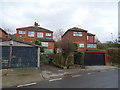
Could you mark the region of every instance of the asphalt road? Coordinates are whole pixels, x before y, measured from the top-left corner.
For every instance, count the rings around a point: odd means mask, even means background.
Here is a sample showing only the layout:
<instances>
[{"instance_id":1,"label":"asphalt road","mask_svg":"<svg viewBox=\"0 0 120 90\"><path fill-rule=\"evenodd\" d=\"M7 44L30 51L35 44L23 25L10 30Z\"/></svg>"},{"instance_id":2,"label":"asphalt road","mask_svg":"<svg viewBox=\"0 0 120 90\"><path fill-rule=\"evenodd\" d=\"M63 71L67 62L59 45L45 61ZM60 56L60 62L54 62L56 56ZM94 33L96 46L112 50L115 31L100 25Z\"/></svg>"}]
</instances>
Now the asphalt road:
<instances>
[{"instance_id":1,"label":"asphalt road","mask_svg":"<svg viewBox=\"0 0 120 90\"><path fill-rule=\"evenodd\" d=\"M59 78L55 80L56 79L42 81L42 82L33 83L26 85L20 86L20 85L17 87L24 88L118 88L118 69L110 69L112 70L108 70L100 72L94 72L90 73L78 74L76 75L63 78Z\"/></svg>"}]
</instances>

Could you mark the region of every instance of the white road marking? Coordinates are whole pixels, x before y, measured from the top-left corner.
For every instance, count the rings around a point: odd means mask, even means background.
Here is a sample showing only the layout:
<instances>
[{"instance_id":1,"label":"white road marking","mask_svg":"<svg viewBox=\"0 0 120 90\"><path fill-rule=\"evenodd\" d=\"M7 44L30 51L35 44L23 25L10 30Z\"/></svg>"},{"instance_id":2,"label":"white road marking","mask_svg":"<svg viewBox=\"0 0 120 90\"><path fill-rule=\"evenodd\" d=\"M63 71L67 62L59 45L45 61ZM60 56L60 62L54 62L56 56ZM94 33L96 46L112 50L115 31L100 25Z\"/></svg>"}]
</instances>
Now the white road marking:
<instances>
[{"instance_id":1,"label":"white road marking","mask_svg":"<svg viewBox=\"0 0 120 90\"><path fill-rule=\"evenodd\" d=\"M74 77L78 77L82 75L73 75L75 76L71 76Z\"/></svg>"},{"instance_id":2,"label":"white road marking","mask_svg":"<svg viewBox=\"0 0 120 90\"><path fill-rule=\"evenodd\" d=\"M16 87L20 87L27 86L36 84L38 83L28 83L30 84L19 85Z\"/></svg>"},{"instance_id":3,"label":"white road marking","mask_svg":"<svg viewBox=\"0 0 120 90\"><path fill-rule=\"evenodd\" d=\"M62 70L57 70L60 71L64 71Z\"/></svg>"},{"instance_id":4,"label":"white road marking","mask_svg":"<svg viewBox=\"0 0 120 90\"><path fill-rule=\"evenodd\" d=\"M89 76L91 73L88 73Z\"/></svg>"},{"instance_id":5,"label":"white road marking","mask_svg":"<svg viewBox=\"0 0 120 90\"><path fill-rule=\"evenodd\" d=\"M55 79L49 80L50 82L53 81L61 80L63 78L59 78Z\"/></svg>"}]
</instances>

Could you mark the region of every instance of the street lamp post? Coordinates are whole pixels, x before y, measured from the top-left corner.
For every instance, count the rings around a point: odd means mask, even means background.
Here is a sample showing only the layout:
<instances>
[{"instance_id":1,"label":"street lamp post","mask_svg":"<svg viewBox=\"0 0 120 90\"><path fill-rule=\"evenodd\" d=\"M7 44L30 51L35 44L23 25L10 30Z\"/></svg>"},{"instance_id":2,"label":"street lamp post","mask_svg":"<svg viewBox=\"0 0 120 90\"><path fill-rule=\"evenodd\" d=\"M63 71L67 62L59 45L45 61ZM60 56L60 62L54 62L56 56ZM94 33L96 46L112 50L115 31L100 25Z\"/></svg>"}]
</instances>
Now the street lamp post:
<instances>
[{"instance_id":1,"label":"street lamp post","mask_svg":"<svg viewBox=\"0 0 120 90\"><path fill-rule=\"evenodd\" d=\"M11 65L12 55L12 50L13 40L11 38L9 45L10 43L10 52L9 57L8 66L10 69Z\"/></svg>"}]
</instances>

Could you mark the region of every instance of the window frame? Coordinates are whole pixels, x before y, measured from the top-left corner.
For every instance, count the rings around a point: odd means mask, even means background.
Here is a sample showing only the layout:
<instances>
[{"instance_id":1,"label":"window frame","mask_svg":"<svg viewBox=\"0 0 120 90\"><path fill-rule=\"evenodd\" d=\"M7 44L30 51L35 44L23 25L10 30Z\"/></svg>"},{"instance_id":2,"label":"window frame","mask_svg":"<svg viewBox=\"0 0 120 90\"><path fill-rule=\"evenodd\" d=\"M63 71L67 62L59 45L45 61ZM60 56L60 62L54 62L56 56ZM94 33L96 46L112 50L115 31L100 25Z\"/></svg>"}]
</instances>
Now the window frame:
<instances>
[{"instance_id":1,"label":"window frame","mask_svg":"<svg viewBox=\"0 0 120 90\"><path fill-rule=\"evenodd\" d=\"M52 34L50 33L45 33L45 36L52 36Z\"/></svg>"},{"instance_id":2,"label":"window frame","mask_svg":"<svg viewBox=\"0 0 120 90\"><path fill-rule=\"evenodd\" d=\"M87 44L87 48L97 48L97 45L95 44Z\"/></svg>"},{"instance_id":3,"label":"window frame","mask_svg":"<svg viewBox=\"0 0 120 90\"><path fill-rule=\"evenodd\" d=\"M73 32L73 36L77 36L82 37L83 35L83 33L81 32Z\"/></svg>"},{"instance_id":4,"label":"window frame","mask_svg":"<svg viewBox=\"0 0 120 90\"><path fill-rule=\"evenodd\" d=\"M37 32L37 36L39 38L39 37L43 37L43 32ZM39 36L41 34L41 36ZM38 34L39 34L39 35Z\"/></svg>"},{"instance_id":5,"label":"window frame","mask_svg":"<svg viewBox=\"0 0 120 90\"><path fill-rule=\"evenodd\" d=\"M34 37L35 35L34 36L35 32L31 31L28 31L28 37ZM33 33L32 35L30 34Z\"/></svg>"},{"instance_id":6,"label":"window frame","mask_svg":"<svg viewBox=\"0 0 120 90\"><path fill-rule=\"evenodd\" d=\"M80 48L84 48L85 46L85 44L84 43L80 43L79 46ZM82 47L80 46L83 45Z\"/></svg>"},{"instance_id":7,"label":"window frame","mask_svg":"<svg viewBox=\"0 0 120 90\"><path fill-rule=\"evenodd\" d=\"M41 42L41 44L43 47L48 47L48 42ZM46 46L45 43L47 44ZM43 44L44 44L44 45Z\"/></svg>"},{"instance_id":8,"label":"window frame","mask_svg":"<svg viewBox=\"0 0 120 90\"><path fill-rule=\"evenodd\" d=\"M18 31L18 34L26 34L26 31Z\"/></svg>"}]
</instances>

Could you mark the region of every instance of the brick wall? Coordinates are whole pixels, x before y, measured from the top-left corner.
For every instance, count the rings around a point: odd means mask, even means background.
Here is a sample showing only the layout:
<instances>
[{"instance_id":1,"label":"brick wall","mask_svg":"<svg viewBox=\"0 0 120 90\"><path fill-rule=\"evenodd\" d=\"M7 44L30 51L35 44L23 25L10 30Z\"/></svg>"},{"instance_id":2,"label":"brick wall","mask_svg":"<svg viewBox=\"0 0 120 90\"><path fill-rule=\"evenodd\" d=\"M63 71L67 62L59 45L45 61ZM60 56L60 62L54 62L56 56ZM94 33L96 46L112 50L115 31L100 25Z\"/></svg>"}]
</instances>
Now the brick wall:
<instances>
[{"instance_id":1,"label":"brick wall","mask_svg":"<svg viewBox=\"0 0 120 90\"><path fill-rule=\"evenodd\" d=\"M0 37L4 38L5 40L7 38L7 34L6 34L0 30Z\"/></svg>"},{"instance_id":2,"label":"brick wall","mask_svg":"<svg viewBox=\"0 0 120 90\"><path fill-rule=\"evenodd\" d=\"M30 30L25 32L27 33L24 34L20 34L17 32L22 31L26 31L24 30L17 30L16 39L19 40L26 42L33 42L34 43L36 39L37 35L37 32L33 31L31 32L34 32L34 37L30 37L29 38L28 33ZM46 49L54 49L54 42L48 42L48 48ZM52 34L51 32L52 36L46 36L45 34L50 32L41 32L43 33L43 37L46 38L53 38L53 32Z\"/></svg>"},{"instance_id":3,"label":"brick wall","mask_svg":"<svg viewBox=\"0 0 120 90\"><path fill-rule=\"evenodd\" d=\"M30 37L29 38L28 33L30 30L25 32L27 33L25 34L21 34L17 33L19 32L19 30L17 30L16 39L19 40L25 41L28 42L32 42L30 41L34 42L36 37L37 37L37 32L33 31L31 32L34 32L34 37ZM51 36L47 36L44 34L48 32L41 32L43 33L43 37L46 38L53 38L53 35ZM20 31L24 31L25 30L20 30ZM50 33L52 34L54 33Z\"/></svg>"},{"instance_id":4,"label":"brick wall","mask_svg":"<svg viewBox=\"0 0 120 90\"><path fill-rule=\"evenodd\" d=\"M89 40L88 38L87 42L94 43L95 41L95 36L88 36Z\"/></svg>"},{"instance_id":5,"label":"brick wall","mask_svg":"<svg viewBox=\"0 0 120 90\"><path fill-rule=\"evenodd\" d=\"M46 49L54 49L54 42L48 42L48 48Z\"/></svg>"},{"instance_id":6,"label":"brick wall","mask_svg":"<svg viewBox=\"0 0 120 90\"><path fill-rule=\"evenodd\" d=\"M63 37L63 39L66 39L72 41L74 43L78 44L78 51L85 51L87 47L87 32L82 32L82 36L81 37L79 36L73 36L73 32L75 31L68 31ZM80 43L84 43L84 48L79 47L79 45Z\"/></svg>"}]
</instances>

